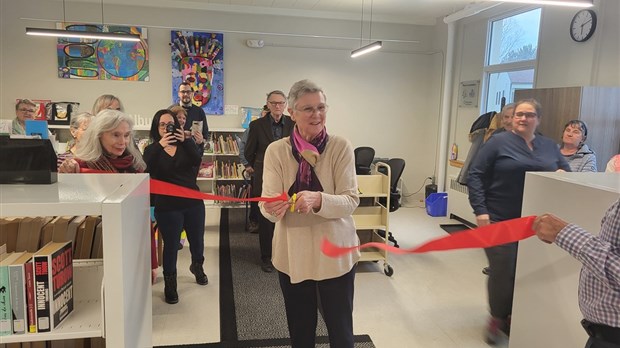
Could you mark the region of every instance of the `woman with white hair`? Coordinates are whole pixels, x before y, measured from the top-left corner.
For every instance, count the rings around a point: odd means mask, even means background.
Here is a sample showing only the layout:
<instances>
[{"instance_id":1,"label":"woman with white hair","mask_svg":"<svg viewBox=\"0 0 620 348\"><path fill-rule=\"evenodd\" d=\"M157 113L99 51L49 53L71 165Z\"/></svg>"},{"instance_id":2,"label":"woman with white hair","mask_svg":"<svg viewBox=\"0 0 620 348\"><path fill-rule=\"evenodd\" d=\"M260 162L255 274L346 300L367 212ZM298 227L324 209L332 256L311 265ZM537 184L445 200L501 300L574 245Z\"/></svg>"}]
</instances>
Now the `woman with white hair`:
<instances>
[{"instance_id":1,"label":"woman with white hair","mask_svg":"<svg viewBox=\"0 0 620 348\"><path fill-rule=\"evenodd\" d=\"M261 213L276 225L273 240L273 266L277 269L284 300L292 348L315 347L317 312L319 307L327 327L330 347L353 348L353 305L355 266L361 254L357 251L338 259L328 257L320 251L321 240L325 238L342 247L351 247L359 245L352 214L359 203L353 148L349 141L341 137L327 133L325 125L328 108L325 94L321 88L309 80L302 80L293 84L288 97L289 113L296 124L292 134L270 144L265 154L262 193L265 197L276 196L285 190L297 199L292 203L279 201L259 204Z\"/></svg>"},{"instance_id":2,"label":"woman with white hair","mask_svg":"<svg viewBox=\"0 0 620 348\"><path fill-rule=\"evenodd\" d=\"M72 116L69 129L73 139L69 142L67 144L66 152L57 155L58 167L66 160L75 157L75 153L77 150L77 146L84 133L88 127L93 117L93 115L87 112L83 112L76 115Z\"/></svg>"},{"instance_id":3,"label":"woman with white hair","mask_svg":"<svg viewBox=\"0 0 620 348\"><path fill-rule=\"evenodd\" d=\"M144 172L146 165L135 143L133 135L133 120L121 111L106 109L93 118L88 128L84 133L75 153L75 158L64 161L59 168L59 173L79 173L81 168L85 168L112 173L135 173Z\"/></svg>"}]
</instances>

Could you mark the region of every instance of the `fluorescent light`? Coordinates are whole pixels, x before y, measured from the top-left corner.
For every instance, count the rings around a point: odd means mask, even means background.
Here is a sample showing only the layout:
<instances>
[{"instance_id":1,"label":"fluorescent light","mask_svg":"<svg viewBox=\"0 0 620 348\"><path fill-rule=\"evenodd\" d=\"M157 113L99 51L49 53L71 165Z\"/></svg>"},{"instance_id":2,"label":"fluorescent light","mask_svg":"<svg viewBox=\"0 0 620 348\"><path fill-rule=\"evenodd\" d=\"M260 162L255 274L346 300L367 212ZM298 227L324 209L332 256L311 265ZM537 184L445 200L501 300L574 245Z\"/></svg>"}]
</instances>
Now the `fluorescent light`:
<instances>
[{"instance_id":1,"label":"fluorescent light","mask_svg":"<svg viewBox=\"0 0 620 348\"><path fill-rule=\"evenodd\" d=\"M382 47L382 41L376 41L372 43L352 51L351 54L351 58L354 58L365 54L379 49Z\"/></svg>"},{"instance_id":2,"label":"fluorescent light","mask_svg":"<svg viewBox=\"0 0 620 348\"><path fill-rule=\"evenodd\" d=\"M78 38L90 39L105 40L128 41L139 42L141 39L139 35L127 33L94 32L81 31L77 31L57 29L31 28L26 28L26 35L59 37Z\"/></svg>"},{"instance_id":3,"label":"fluorescent light","mask_svg":"<svg viewBox=\"0 0 620 348\"><path fill-rule=\"evenodd\" d=\"M524 3L529 4L550 5L571 7L590 7L594 6L593 1L591 0L492 0L498 2L503 2Z\"/></svg>"}]
</instances>

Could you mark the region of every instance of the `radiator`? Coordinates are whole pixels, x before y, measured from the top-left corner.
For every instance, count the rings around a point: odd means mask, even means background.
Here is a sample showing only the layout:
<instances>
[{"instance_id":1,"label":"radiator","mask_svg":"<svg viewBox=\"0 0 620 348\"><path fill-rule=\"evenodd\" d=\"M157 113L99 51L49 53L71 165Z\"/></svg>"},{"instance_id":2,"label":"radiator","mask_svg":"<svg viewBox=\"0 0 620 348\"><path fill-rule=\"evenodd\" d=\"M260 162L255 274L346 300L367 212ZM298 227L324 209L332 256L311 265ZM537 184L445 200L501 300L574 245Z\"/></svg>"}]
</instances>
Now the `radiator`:
<instances>
[{"instance_id":1,"label":"radiator","mask_svg":"<svg viewBox=\"0 0 620 348\"><path fill-rule=\"evenodd\" d=\"M448 176L448 215L454 215L473 224L476 222L475 216L468 200L468 190L467 186L459 184L455 176Z\"/></svg>"}]
</instances>

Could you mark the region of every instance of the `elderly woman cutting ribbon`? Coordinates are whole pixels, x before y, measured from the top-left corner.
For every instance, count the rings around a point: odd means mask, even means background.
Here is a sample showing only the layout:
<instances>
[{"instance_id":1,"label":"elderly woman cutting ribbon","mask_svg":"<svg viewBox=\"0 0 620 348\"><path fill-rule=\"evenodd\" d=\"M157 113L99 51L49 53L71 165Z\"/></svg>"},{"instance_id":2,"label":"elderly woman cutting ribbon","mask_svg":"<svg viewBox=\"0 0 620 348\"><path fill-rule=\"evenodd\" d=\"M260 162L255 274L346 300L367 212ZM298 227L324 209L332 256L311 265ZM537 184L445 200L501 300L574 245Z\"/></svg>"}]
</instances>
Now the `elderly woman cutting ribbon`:
<instances>
[{"instance_id":1,"label":"elderly woman cutting ribbon","mask_svg":"<svg viewBox=\"0 0 620 348\"><path fill-rule=\"evenodd\" d=\"M287 202L280 201L259 203L262 214L271 221L276 223L273 241L273 265L278 270L280 283L284 299L292 347L314 347L316 332L319 297L331 347L353 347L353 321L352 317L355 267L360 255L358 250L337 259L324 255L320 248L322 238L328 238L331 242L343 247L359 246L352 215L359 202L352 146L345 138L327 134L325 123L327 111L326 98L323 90L311 81L303 80L294 84L289 93L289 112L296 125L293 134L270 144L265 156L262 192L264 196L275 196L286 190L292 198Z\"/></svg>"}]
</instances>

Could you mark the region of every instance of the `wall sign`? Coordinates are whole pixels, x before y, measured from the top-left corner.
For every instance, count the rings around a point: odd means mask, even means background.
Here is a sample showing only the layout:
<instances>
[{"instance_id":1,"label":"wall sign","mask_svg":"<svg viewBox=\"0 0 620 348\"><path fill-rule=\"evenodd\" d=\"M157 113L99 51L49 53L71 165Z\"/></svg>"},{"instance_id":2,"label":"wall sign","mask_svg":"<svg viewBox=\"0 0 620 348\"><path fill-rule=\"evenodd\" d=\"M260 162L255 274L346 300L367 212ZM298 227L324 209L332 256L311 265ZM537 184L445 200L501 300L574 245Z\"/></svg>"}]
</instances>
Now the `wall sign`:
<instances>
[{"instance_id":1,"label":"wall sign","mask_svg":"<svg viewBox=\"0 0 620 348\"><path fill-rule=\"evenodd\" d=\"M480 80L475 81L465 81L460 83L459 92L459 102L458 107L478 107Z\"/></svg>"}]
</instances>

